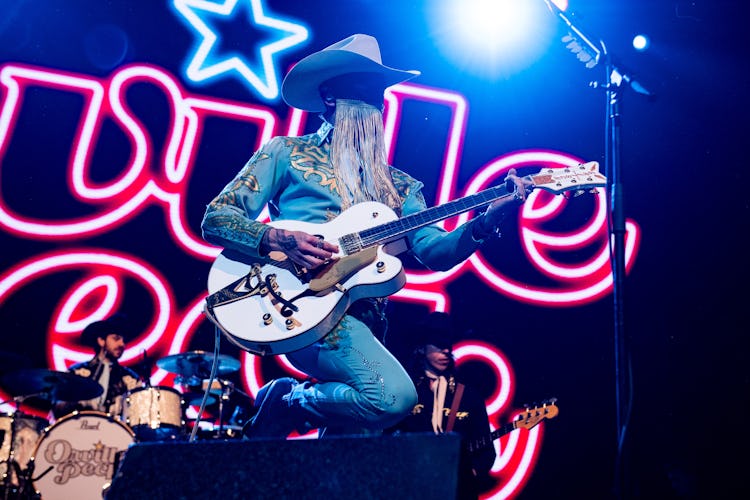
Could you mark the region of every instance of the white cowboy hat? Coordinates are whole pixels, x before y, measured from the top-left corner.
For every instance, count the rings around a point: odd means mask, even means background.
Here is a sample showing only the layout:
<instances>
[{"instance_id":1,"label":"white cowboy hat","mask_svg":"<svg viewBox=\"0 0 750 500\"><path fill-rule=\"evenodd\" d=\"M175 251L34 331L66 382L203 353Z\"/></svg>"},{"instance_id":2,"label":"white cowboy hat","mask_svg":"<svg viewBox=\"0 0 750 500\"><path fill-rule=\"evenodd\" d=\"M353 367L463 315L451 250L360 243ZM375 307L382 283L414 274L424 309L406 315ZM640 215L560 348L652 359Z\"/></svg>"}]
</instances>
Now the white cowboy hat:
<instances>
[{"instance_id":1,"label":"white cowboy hat","mask_svg":"<svg viewBox=\"0 0 750 500\"><path fill-rule=\"evenodd\" d=\"M322 112L326 109L319 90L320 85L331 78L352 73L376 73L383 76L385 88L418 76L421 72L414 70L406 71L388 67L382 64L378 42L374 37L363 34L355 34L304 58L291 69L282 82L282 97L288 105L310 112Z\"/></svg>"}]
</instances>

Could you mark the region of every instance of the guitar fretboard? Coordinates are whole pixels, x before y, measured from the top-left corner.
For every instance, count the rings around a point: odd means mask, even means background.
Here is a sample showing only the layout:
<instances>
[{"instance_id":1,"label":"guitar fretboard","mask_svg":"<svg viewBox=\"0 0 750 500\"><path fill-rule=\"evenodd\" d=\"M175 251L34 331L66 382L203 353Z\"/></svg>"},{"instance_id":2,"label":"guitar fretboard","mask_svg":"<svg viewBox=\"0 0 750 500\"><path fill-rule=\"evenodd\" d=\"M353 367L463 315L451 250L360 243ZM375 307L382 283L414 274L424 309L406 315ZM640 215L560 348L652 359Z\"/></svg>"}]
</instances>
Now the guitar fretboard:
<instances>
[{"instance_id":1,"label":"guitar fretboard","mask_svg":"<svg viewBox=\"0 0 750 500\"><path fill-rule=\"evenodd\" d=\"M504 425L500 428L481 438L475 440L468 444L468 448L470 452L473 452L488 446L492 444L494 440L516 429L516 421Z\"/></svg>"},{"instance_id":2,"label":"guitar fretboard","mask_svg":"<svg viewBox=\"0 0 750 500\"><path fill-rule=\"evenodd\" d=\"M510 194L503 184L465 197L406 216L396 220L357 233L361 242L361 247L365 248L377 244L381 244L398 238L411 231L471 210L488 205L494 201Z\"/></svg>"}]
</instances>

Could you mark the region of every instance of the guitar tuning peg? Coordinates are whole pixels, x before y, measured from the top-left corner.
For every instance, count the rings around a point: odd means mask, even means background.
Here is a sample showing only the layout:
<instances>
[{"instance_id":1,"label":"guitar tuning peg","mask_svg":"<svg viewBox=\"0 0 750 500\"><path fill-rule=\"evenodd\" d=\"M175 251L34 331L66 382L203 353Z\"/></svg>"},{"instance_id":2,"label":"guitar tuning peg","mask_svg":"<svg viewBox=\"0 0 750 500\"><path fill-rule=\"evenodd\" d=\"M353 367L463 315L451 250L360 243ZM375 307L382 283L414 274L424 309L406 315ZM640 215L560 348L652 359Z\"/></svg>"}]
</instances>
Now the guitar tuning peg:
<instances>
[{"instance_id":1,"label":"guitar tuning peg","mask_svg":"<svg viewBox=\"0 0 750 500\"><path fill-rule=\"evenodd\" d=\"M580 195L586 194L586 191L582 190L577 190L573 192L572 196L575 197L582 196Z\"/></svg>"},{"instance_id":2,"label":"guitar tuning peg","mask_svg":"<svg viewBox=\"0 0 750 500\"><path fill-rule=\"evenodd\" d=\"M548 399L549 404L553 405L556 404L557 400L556 396Z\"/></svg>"}]
</instances>

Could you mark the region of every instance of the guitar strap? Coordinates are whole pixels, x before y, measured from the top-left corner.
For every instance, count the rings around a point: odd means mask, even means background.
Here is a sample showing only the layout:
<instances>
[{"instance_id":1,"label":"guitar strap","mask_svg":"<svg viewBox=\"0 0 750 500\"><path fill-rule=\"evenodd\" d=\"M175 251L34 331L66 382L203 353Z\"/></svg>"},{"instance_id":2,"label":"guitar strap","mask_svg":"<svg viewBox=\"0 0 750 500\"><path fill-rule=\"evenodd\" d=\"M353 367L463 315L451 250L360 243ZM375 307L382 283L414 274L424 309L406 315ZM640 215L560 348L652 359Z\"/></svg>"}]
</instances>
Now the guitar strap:
<instances>
[{"instance_id":1,"label":"guitar strap","mask_svg":"<svg viewBox=\"0 0 750 500\"><path fill-rule=\"evenodd\" d=\"M464 384L459 383L456 385L456 389L452 403L448 420L447 425L445 431L447 433L451 432L454 426L456 416L462 396L464 388Z\"/></svg>"}]
</instances>

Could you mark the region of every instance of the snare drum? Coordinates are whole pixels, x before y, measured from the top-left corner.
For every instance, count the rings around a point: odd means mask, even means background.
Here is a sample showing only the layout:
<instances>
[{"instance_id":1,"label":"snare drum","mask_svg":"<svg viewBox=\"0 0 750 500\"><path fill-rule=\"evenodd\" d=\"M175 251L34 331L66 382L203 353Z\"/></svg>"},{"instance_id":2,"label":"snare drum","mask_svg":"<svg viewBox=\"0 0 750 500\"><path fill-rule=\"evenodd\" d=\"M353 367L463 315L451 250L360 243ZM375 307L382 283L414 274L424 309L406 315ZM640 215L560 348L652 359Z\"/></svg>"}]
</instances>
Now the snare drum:
<instances>
[{"instance_id":1,"label":"snare drum","mask_svg":"<svg viewBox=\"0 0 750 500\"><path fill-rule=\"evenodd\" d=\"M122 419L134 430L136 437L139 441L148 441L168 439L174 439L181 435L184 425L182 394L174 388L161 386L155 387L145 387L133 390L127 393L124 401Z\"/></svg>"},{"instance_id":2,"label":"snare drum","mask_svg":"<svg viewBox=\"0 0 750 500\"><path fill-rule=\"evenodd\" d=\"M50 424L47 420L42 418L17 412L13 414L0 414L0 432L2 436L2 442L0 446L0 474L3 478L9 473L7 465L11 458L20 466L21 470L26 470L43 430ZM15 485L19 484L14 468L10 469L10 482Z\"/></svg>"},{"instance_id":3,"label":"snare drum","mask_svg":"<svg viewBox=\"0 0 750 500\"><path fill-rule=\"evenodd\" d=\"M81 411L67 415L45 430L33 453L34 475L39 478L34 482L34 486L44 500L101 500L104 488L111 483L116 462L121 454L134 442L134 433L128 426L104 413L93 411Z\"/></svg>"}]
</instances>

